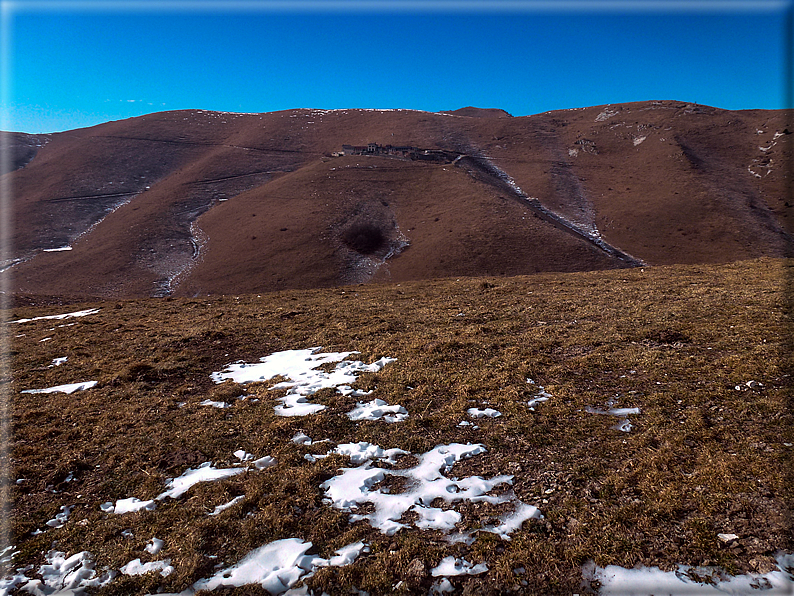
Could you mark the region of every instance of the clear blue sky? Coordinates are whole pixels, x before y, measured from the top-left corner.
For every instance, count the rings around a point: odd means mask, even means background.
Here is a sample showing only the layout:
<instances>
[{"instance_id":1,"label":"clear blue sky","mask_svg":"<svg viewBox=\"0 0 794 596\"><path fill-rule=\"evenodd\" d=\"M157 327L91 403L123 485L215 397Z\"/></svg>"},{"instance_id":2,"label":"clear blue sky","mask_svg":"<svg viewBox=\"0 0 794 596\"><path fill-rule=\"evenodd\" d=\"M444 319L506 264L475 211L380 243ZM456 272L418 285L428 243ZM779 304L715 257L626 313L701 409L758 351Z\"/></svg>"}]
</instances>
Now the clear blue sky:
<instances>
[{"instance_id":1,"label":"clear blue sky","mask_svg":"<svg viewBox=\"0 0 794 596\"><path fill-rule=\"evenodd\" d=\"M3 1L3 128L27 132L55 132L158 111L191 108L240 112L263 112L294 108L405 108L438 111L469 106L500 107L517 116L557 109L642 100L674 99L732 109L782 109L790 99L786 75L787 13L792 5L784 1L609 0L532 2L404 1L183 3L139 0L135 2Z\"/></svg>"}]
</instances>

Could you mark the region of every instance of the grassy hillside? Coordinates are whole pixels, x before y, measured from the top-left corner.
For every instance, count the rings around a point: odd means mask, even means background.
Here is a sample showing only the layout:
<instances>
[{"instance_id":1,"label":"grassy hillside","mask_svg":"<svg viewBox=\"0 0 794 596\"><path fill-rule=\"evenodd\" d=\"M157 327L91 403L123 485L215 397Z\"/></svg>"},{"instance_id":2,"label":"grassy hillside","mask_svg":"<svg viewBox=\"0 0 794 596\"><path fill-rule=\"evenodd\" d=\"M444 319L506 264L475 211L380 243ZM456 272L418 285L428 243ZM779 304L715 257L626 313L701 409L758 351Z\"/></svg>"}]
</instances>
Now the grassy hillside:
<instances>
[{"instance_id":1,"label":"grassy hillside","mask_svg":"<svg viewBox=\"0 0 794 596\"><path fill-rule=\"evenodd\" d=\"M117 570L133 559L171 561L173 573L115 577L101 594L177 592L241 560L252 549L288 537L312 542L311 552L329 559L338 548L363 540L370 548L350 565L320 568L304 582L317 593L342 594L354 587L374 594L425 593L440 580L429 572L449 555L487 566L487 572L448 578L459 593L569 594L581 591L583 565L657 566L670 570L677 564L720 566L732 574L774 570L774 553L794 549L790 522L792 429L789 366L785 358L788 318L785 284L791 262L766 259L723 265L678 266L505 278L467 278L222 297L152 299L64 305L22 299L8 316L12 320L97 308L95 315L9 324L13 378L12 476L14 568L43 565L52 546L68 555L89 550L98 570ZM408 527L387 536L368 521L349 522L350 513L330 506L324 484L355 464L344 454L318 458L341 444L363 442L420 455L440 445L479 443L487 450L455 464L445 478L513 476L488 494L503 496L505 503L436 500L432 505L460 514L454 531L421 530L413 510L401 519ZM273 408L287 391L270 389L279 379L254 384L216 383L209 376L236 361L254 362L276 352L316 347L324 352L357 351L351 358L369 364L383 357L397 358L377 372L362 373L352 388L374 392L363 399L324 388L308 399L328 408L306 417L277 417ZM216 468L247 467L245 472L219 481L198 483L180 497L156 500L156 509L115 515L103 512L99 505L128 498L155 499L175 477L208 461ZM542 518L530 519L504 539L492 532L474 532L471 544L449 542L451 534L495 527L518 501L539 508ZM359 403L378 398L407 409L408 418L402 422L354 421L346 415ZM410 480L391 474L371 491L397 495L410 488ZM95 387L74 393L25 393L21 391L94 380ZM372 467L406 471L417 465L417 457L403 455L393 465L374 459ZM260 470L232 454L239 449L277 464ZM47 526L64 507L73 507L61 528ZM153 536L165 541L156 557L143 550ZM640 408L626 417L593 412L611 408ZM469 408L498 410L500 417L472 418ZM266 594L261 587L248 585L224 594ZM321 443L299 444L291 440L300 432ZM236 497L243 497L217 516L207 514ZM625 417L632 426L626 433L614 427ZM200 405L205 399L230 405L225 408ZM353 513L372 514L372 505L364 504ZM739 537L724 543L717 535L733 533ZM547 395L530 410L529 400Z\"/></svg>"},{"instance_id":2,"label":"grassy hillside","mask_svg":"<svg viewBox=\"0 0 794 596\"><path fill-rule=\"evenodd\" d=\"M81 295L88 298L195 296L321 288L361 282L400 282L443 277L521 275L614 269L639 264L659 265L713 263L789 256L793 126L788 111L731 111L674 101L646 101L559 111L514 118L502 112L465 109L451 114L404 110L291 110L254 115L194 110L163 112L50 135L14 137L15 157L24 166L8 175L13 192L12 251L0 266L0 279L9 279L18 293ZM414 158L380 155L331 156L347 145L368 145L417 147ZM370 231L364 244L350 240L363 228ZM430 160L421 150L439 151L444 160Z\"/></svg>"}]
</instances>

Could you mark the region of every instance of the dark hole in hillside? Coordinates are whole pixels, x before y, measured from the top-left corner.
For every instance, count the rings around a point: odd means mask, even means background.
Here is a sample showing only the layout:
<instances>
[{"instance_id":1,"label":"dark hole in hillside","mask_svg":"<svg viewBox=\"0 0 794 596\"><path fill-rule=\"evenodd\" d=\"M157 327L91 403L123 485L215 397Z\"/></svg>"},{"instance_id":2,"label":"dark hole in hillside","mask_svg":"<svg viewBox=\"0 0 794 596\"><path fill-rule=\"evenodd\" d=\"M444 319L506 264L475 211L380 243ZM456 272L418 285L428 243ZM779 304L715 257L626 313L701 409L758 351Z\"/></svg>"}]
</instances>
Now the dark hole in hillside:
<instances>
[{"instance_id":1,"label":"dark hole in hillside","mask_svg":"<svg viewBox=\"0 0 794 596\"><path fill-rule=\"evenodd\" d=\"M386 238L380 228L373 224L369 223L355 223L345 230L342 235L342 241L351 249L362 254L372 254L385 246L386 242Z\"/></svg>"}]
</instances>

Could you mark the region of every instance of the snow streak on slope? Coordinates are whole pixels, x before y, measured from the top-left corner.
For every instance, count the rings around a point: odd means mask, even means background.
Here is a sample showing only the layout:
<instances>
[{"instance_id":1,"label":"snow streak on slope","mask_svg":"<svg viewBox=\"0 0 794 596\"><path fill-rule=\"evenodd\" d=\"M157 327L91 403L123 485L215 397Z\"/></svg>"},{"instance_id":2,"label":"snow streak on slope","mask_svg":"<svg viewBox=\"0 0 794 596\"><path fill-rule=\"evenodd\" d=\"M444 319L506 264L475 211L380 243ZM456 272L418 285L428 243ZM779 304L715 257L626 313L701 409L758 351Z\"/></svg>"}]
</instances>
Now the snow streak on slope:
<instances>
[{"instance_id":1,"label":"snow streak on slope","mask_svg":"<svg viewBox=\"0 0 794 596\"><path fill-rule=\"evenodd\" d=\"M606 253L624 262L629 266L645 266L644 262L607 243L601 236L595 224L585 227L545 207L538 198L528 196L518 185L513 178L497 166L487 157L483 155L475 156L467 155L466 158L456 160L456 165L472 170L481 176L487 176L491 178L491 182L524 201L532 211L536 213L539 217L560 229L587 241Z\"/></svg>"}]
</instances>

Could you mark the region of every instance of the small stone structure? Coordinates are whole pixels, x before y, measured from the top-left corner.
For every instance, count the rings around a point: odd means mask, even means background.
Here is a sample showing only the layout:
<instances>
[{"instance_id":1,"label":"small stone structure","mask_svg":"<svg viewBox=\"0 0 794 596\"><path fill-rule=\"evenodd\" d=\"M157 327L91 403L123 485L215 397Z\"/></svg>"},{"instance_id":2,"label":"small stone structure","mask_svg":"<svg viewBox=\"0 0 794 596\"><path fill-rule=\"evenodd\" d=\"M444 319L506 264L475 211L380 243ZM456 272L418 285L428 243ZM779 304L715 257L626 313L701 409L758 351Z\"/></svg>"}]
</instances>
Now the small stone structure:
<instances>
[{"instance_id":1,"label":"small stone structure","mask_svg":"<svg viewBox=\"0 0 794 596\"><path fill-rule=\"evenodd\" d=\"M422 149L412 146L396 146L388 144L384 146L371 142L364 146L357 146L346 144L342 144L342 151L333 152L331 156L336 157L352 155L385 156L399 157L414 160L443 162L448 163L454 160L461 155L459 152L444 150Z\"/></svg>"}]
</instances>

